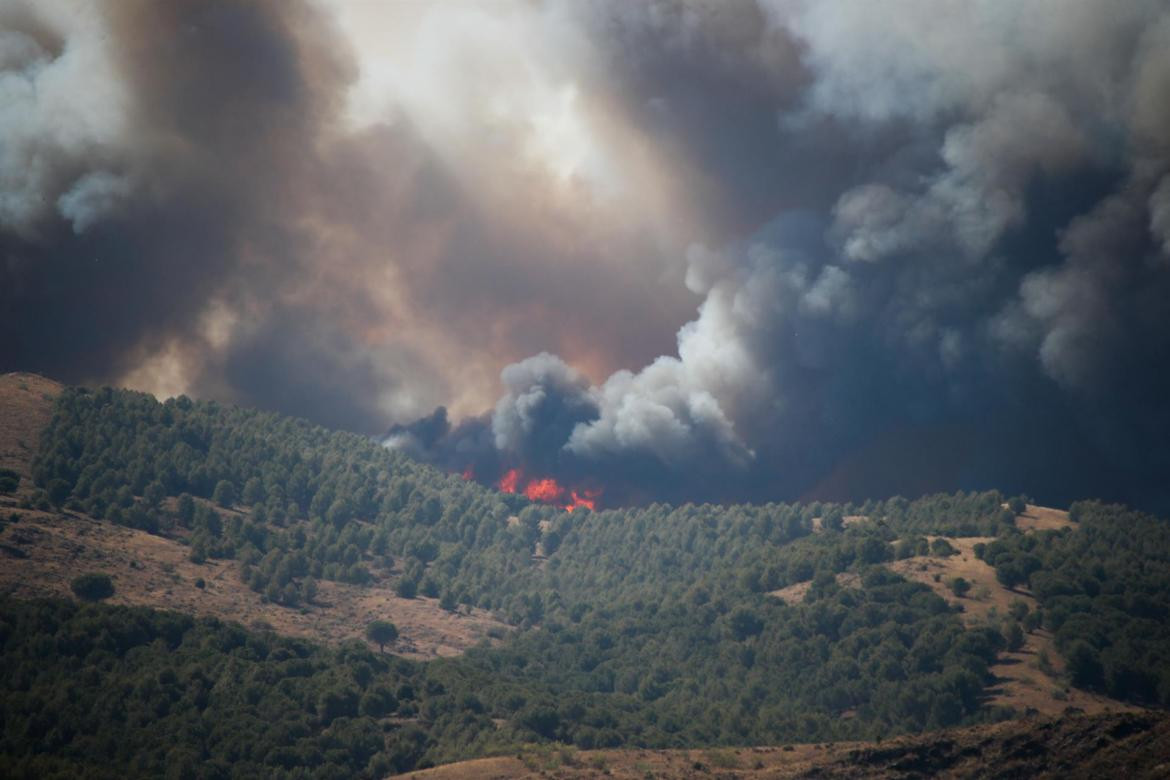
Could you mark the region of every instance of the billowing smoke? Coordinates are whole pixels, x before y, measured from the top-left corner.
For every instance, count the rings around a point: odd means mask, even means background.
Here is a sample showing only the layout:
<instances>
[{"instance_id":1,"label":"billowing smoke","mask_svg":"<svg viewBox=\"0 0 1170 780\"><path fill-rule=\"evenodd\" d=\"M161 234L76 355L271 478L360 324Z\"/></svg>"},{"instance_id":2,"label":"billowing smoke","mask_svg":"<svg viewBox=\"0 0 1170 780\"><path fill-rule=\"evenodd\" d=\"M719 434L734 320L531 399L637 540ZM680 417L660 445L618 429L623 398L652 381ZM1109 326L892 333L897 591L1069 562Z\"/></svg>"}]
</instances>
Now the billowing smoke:
<instances>
[{"instance_id":1,"label":"billowing smoke","mask_svg":"<svg viewBox=\"0 0 1170 780\"><path fill-rule=\"evenodd\" d=\"M902 5L897 10L862 2L845 4L777 3L763 8L773 35L780 30L799 46L803 79L799 100L774 100L773 148L749 152L764 167L797 149L819 155L825 177L777 169L770 201L778 206L763 227L714 247L695 241L686 252L685 286L702 298L697 317L679 330L676 356L662 356L639 371L620 371L590 390L544 383L541 393L593 400L597 415L574 426L543 471L601 473L608 485L654 484L654 497L725 499L746 496L866 496L952 487L1002 486L1060 501L1094 493L1164 507L1170 495L1162 483L1170 458L1158 444L1168 434L1167 369L1170 364L1170 258L1167 251L1170 58L1165 56L1170 17L1159 4L1061 6L996 4ZM836 148L818 148L811 138L830 128ZM511 393L497 408L492 424L508 413ZM833 166L839 157L854 158L848 173ZM826 177L835 196L826 204Z\"/></svg>"},{"instance_id":2,"label":"billowing smoke","mask_svg":"<svg viewBox=\"0 0 1170 780\"><path fill-rule=\"evenodd\" d=\"M659 156L559 74L544 71L521 45L535 24L562 39L538 57L582 68L575 28L524 6L489 13L476 5L406 9L290 0L93 4L71 0L0 0L0 335L5 343L0 368L39 371L66 381L115 382L166 394L184 392L277 409L372 434L445 402L461 415L485 407L497 393L499 366L549 347L598 375L660 353L690 305L685 290L672 282L677 210ZM595 133L633 159L616 173L595 154ZM636 214L618 198L654 188Z\"/></svg>"},{"instance_id":3,"label":"billowing smoke","mask_svg":"<svg viewBox=\"0 0 1170 780\"><path fill-rule=\"evenodd\" d=\"M360 431L390 431L388 443L489 483L514 469L604 491L601 502L872 496L994 486L1057 503L1091 495L1170 509L1170 192L1170 12L1162 2L841 1L364 4L343 2L78 4L11 0L0 7L0 204L3 368L37 369L67 380L122 381L160 392L183 391L279 409Z\"/></svg>"}]
</instances>

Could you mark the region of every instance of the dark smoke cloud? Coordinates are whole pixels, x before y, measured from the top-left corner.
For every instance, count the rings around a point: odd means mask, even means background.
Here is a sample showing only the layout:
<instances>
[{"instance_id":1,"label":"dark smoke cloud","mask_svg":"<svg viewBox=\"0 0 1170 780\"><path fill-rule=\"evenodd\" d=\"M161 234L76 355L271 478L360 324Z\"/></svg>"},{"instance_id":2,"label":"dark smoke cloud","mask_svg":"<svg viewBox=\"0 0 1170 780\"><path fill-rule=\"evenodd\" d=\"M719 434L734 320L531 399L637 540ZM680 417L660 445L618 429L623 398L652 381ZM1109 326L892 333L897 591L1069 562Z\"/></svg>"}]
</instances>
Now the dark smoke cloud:
<instances>
[{"instance_id":1,"label":"dark smoke cloud","mask_svg":"<svg viewBox=\"0 0 1170 780\"><path fill-rule=\"evenodd\" d=\"M602 376L623 362L638 363L666 348L687 301L686 291L661 279L673 249L611 204L590 214L578 209L574 186L511 154L531 145L529 129L505 123L490 132L461 117L458 137L432 137L427 118L393 105L373 120L351 121L349 100L364 72L326 5L304 2L131 2L105 6L11 0L0 6L0 191L0 252L3 276L0 333L6 344L0 368L39 371L64 380L125 383L162 393L182 392L265 406L372 434L447 399L464 413L494 396L499 365L551 346ZM599 270L624 282L616 293ZM648 259L641 266L625 263L632 254ZM653 291L657 304L639 303Z\"/></svg>"},{"instance_id":2,"label":"dark smoke cloud","mask_svg":"<svg viewBox=\"0 0 1170 780\"><path fill-rule=\"evenodd\" d=\"M1169 59L1165 54L1170 17L1159 4L1132 4L1119 14L1105 4L1082 4L1071 15L1053 6L949 5L946 13L913 3L894 14L875 4L776 4L740 14L784 50L799 50L799 68L782 68L781 89L768 96L750 80L730 93L777 112L770 148L747 140L723 89L709 89L708 116L667 137L688 146L740 198L735 207L774 209L768 225L719 247L696 243L687 251L686 285L703 299L697 318L679 330L677 357L660 357L638 372L619 372L588 392L600 414L575 426L543 471L564 474L566 457L613 485L650 484L653 497L724 499L752 496L858 497L959 487L1026 490L1054 502L1095 494L1165 508L1170 502L1164 478L1170 459L1158 443L1169 434L1170 337L1167 169ZM640 47L632 72L654 72L644 59L658 56L670 71L686 73L686 51L698 53L720 30L701 8L682 11L677 51ZM735 154L759 171L784 161L763 186L735 176ZM708 85L718 84L727 53L703 70ZM751 45L734 67L741 76L759 62ZM658 25L679 20L652 4L644 15ZM672 109L686 113L686 87L678 87ZM633 39L649 23L639 18L622 29ZM729 143L704 156L706 138ZM786 159L799 148L804 165ZM834 147L816 147L827 132Z\"/></svg>"},{"instance_id":3,"label":"dark smoke cloud","mask_svg":"<svg viewBox=\"0 0 1170 780\"><path fill-rule=\"evenodd\" d=\"M576 371L559 359L546 352L504 368L501 376L506 392L497 404L491 420L495 449L513 453L524 460L545 463L560 457L565 442L578 425L595 420L598 415L597 405L588 393L588 382Z\"/></svg>"},{"instance_id":4,"label":"dark smoke cloud","mask_svg":"<svg viewBox=\"0 0 1170 780\"><path fill-rule=\"evenodd\" d=\"M306 9L296 4L170 3L127 2L108 7L9 3L15 19L33 19L57 32L62 42L54 48L31 48L27 60L11 60L0 80L24 102L4 108L6 163L25 166L24 177L5 171L5 203L19 204L6 213L0 240L4 258L5 308L0 325L6 345L4 367L25 367L70 381L115 378L167 343L179 351L205 349L209 301L238 306L255 297L275 295L308 264L301 232L280 217L284 210L298 210L297 195L312 175L312 150L351 66L333 54L334 45ZM7 41L19 34L3 24ZM307 348L301 360L309 363L314 356Z\"/></svg>"},{"instance_id":5,"label":"dark smoke cloud","mask_svg":"<svg viewBox=\"0 0 1170 780\"><path fill-rule=\"evenodd\" d=\"M993 486L1056 503L1091 495L1170 509L1170 306L1170 14L1161 2L905 3L709 2L372 5L321 3L125 3L109 7L11 1L0 6L0 334L5 344L2 367L242 401L372 433L418 456L491 483L511 467L605 490L602 502L860 497Z\"/></svg>"}]
</instances>

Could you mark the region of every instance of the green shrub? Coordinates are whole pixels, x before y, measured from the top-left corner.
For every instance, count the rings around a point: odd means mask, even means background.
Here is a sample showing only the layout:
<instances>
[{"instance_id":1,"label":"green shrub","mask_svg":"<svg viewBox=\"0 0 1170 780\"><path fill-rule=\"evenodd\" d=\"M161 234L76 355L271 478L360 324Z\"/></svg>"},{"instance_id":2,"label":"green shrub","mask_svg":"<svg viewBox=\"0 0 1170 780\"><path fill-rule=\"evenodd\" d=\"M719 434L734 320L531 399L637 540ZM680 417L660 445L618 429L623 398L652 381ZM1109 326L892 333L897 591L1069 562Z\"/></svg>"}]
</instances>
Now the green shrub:
<instances>
[{"instance_id":1,"label":"green shrub","mask_svg":"<svg viewBox=\"0 0 1170 780\"><path fill-rule=\"evenodd\" d=\"M98 601L111 597L115 592L112 580L109 575L98 573L88 573L79 576L72 580L71 589L78 598L88 601Z\"/></svg>"},{"instance_id":2,"label":"green shrub","mask_svg":"<svg viewBox=\"0 0 1170 780\"><path fill-rule=\"evenodd\" d=\"M235 503L236 497L236 492L234 484L227 480L220 480L217 484L214 491L212 500L217 504L228 509Z\"/></svg>"},{"instance_id":3,"label":"green shrub","mask_svg":"<svg viewBox=\"0 0 1170 780\"><path fill-rule=\"evenodd\" d=\"M959 552L946 539L940 537L933 540L930 545L931 555L943 557L955 555Z\"/></svg>"},{"instance_id":4,"label":"green shrub","mask_svg":"<svg viewBox=\"0 0 1170 780\"><path fill-rule=\"evenodd\" d=\"M20 476L16 471L9 469L0 469L0 493L14 493L19 488Z\"/></svg>"},{"instance_id":5,"label":"green shrub","mask_svg":"<svg viewBox=\"0 0 1170 780\"><path fill-rule=\"evenodd\" d=\"M403 577L398 582L395 589L397 594L402 598L413 599L417 593L418 586L415 580Z\"/></svg>"},{"instance_id":6,"label":"green shrub","mask_svg":"<svg viewBox=\"0 0 1170 780\"><path fill-rule=\"evenodd\" d=\"M379 649L384 652L384 645L397 639L399 633L397 627L391 622L383 620L376 620L367 625L366 637L371 641L379 645Z\"/></svg>"}]
</instances>

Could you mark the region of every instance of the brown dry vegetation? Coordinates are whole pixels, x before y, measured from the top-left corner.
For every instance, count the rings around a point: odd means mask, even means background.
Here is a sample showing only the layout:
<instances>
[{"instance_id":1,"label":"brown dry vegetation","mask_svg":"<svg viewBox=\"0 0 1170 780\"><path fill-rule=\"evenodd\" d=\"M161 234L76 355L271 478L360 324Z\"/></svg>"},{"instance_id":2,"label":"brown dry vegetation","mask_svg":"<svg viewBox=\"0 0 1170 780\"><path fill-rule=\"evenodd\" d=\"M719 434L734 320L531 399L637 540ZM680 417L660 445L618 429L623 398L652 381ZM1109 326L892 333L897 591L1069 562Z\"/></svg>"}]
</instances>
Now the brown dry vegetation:
<instances>
[{"instance_id":1,"label":"brown dry vegetation","mask_svg":"<svg viewBox=\"0 0 1170 780\"><path fill-rule=\"evenodd\" d=\"M803 602L812 586L812 580L796 583L769 592L768 595L778 599L790 605L795 605Z\"/></svg>"},{"instance_id":2,"label":"brown dry vegetation","mask_svg":"<svg viewBox=\"0 0 1170 780\"><path fill-rule=\"evenodd\" d=\"M512 756L467 761L404 775L415 780L483 780L608 777L623 780L650 778L965 778L1007 777L1066 778L1130 777L1136 779L1170 777L1170 719L1150 713L1117 713L1094 716L1067 716L1057 720L1024 720L899 738L880 743L844 743L756 748L724 748L705 750L626 750L576 751L569 748L533 748Z\"/></svg>"},{"instance_id":3,"label":"brown dry vegetation","mask_svg":"<svg viewBox=\"0 0 1170 780\"><path fill-rule=\"evenodd\" d=\"M102 572L114 577L116 593L111 602L170 609L235 621L250 626L270 627L280 633L333 643L363 637L367 624L376 619L390 620L398 626L401 638L387 648L398 654L418 658L456 655L479 642L502 636L508 627L482 610L463 609L456 615L440 608L435 598L400 599L385 583L364 587L321 580L314 603L293 609L266 602L242 582L235 561L211 560L199 565L188 560L189 548L179 540L120 526L73 512L44 512L18 509L19 498L31 492L30 467L42 430L51 418L53 399L63 386L30 373L0 375L0 467L16 469L23 477L18 496L0 496L0 511L5 519L20 518L0 530L0 593L23 598L50 596L71 597L69 582L81 572ZM196 588L197 579L204 579L205 588Z\"/></svg>"},{"instance_id":4,"label":"brown dry vegetation","mask_svg":"<svg viewBox=\"0 0 1170 780\"><path fill-rule=\"evenodd\" d=\"M770 592L767 594L778 599L790 605L795 605L803 602L812 586L812 580L793 584ZM836 575L836 581L839 586L847 588L852 587L860 587L860 577L854 572L843 572Z\"/></svg>"},{"instance_id":5,"label":"brown dry vegetation","mask_svg":"<svg viewBox=\"0 0 1170 780\"><path fill-rule=\"evenodd\" d=\"M946 539L959 553L948 557L921 556L888 563L888 567L908 579L925 584L946 601L961 608L964 622L969 626L990 625L998 628L1014 601L1024 602L1031 611L1037 607L1036 598L1025 588L1008 589L999 583L992 567L975 557L973 546L992 539L973 537ZM1058 715L1070 706L1090 713L1135 709L1115 700L1069 687L1061 677L1062 662L1053 645L1051 634L1042 628L1025 634L1025 644L1019 651L1002 653L999 662L991 669L999 681L989 692L991 704L1010 707L1020 712L1032 710L1044 715ZM957 577L963 577L973 586L964 598L955 596L949 584ZM1048 659L1050 672L1042 668L1041 655Z\"/></svg>"},{"instance_id":6,"label":"brown dry vegetation","mask_svg":"<svg viewBox=\"0 0 1170 780\"><path fill-rule=\"evenodd\" d=\"M842 525L846 527L863 522L869 519L866 515L846 515L842 517ZM812 531L815 533L820 533L824 531L823 518L819 517L812 518Z\"/></svg>"},{"instance_id":7,"label":"brown dry vegetation","mask_svg":"<svg viewBox=\"0 0 1170 780\"><path fill-rule=\"evenodd\" d=\"M1017 515L1015 520L1017 527L1026 532L1041 530L1059 530L1073 525L1067 511L1028 504L1023 514Z\"/></svg>"},{"instance_id":8,"label":"brown dry vegetation","mask_svg":"<svg viewBox=\"0 0 1170 780\"><path fill-rule=\"evenodd\" d=\"M397 597L386 583L364 587L321 580L314 603L293 609L266 602L241 581L237 562L213 559L198 565L188 559L189 548L178 541L75 514L20 510L20 520L0 532L0 577L0 593L26 598L45 596L70 597L69 582L81 572L103 572L114 578L116 592L113 603L164 608L236 621L248 626L270 628L282 634L332 643L362 637L368 623L376 619L392 620L400 630L400 638L387 648L398 654L418 658L456 655L492 635L502 636L507 627L480 609L453 614L440 608L436 599ZM206 586L201 590L194 583L202 578ZM28 557L14 557L13 548Z\"/></svg>"},{"instance_id":9,"label":"brown dry vegetation","mask_svg":"<svg viewBox=\"0 0 1170 780\"><path fill-rule=\"evenodd\" d=\"M20 373L0 374L0 468L15 469L22 477L22 488L27 489L26 481L30 479L30 463L38 448L40 433L52 417L53 399L62 391L62 385L34 374Z\"/></svg>"},{"instance_id":10,"label":"brown dry vegetation","mask_svg":"<svg viewBox=\"0 0 1170 780\"><path fill-rule=\"evenodd\" d=\"M1062 677L1063 662L1053 645L1053 636L1042 628L1026 634L1024 646L1018 651L1001 653L999 662L991 668L998 681L988 692L988 704L1008 707L1022 713L1031 711L1046 716L1057 716L1071 706L1090 714L1117 711L1137 711L1134 707L1106 697L1071 688ZM947 602L961 609L964 622L970 626L989 625L998 628L1014 601L1023 602L1031 611L1037 607L1036 598L1025 588L1009 589L1000 584L993 568L975 556L974 545L994 541L989 537L944 538L959 552L951 556L918 556L885 564L888 568L906 578L926 585ZM1026 532L1063 529L1072 525L1067 512L1028 504L1025 513L1016 517L1017 526ZM803 602L812 582L801 582L773 591L769 594L791 605ZM971 590L962 598L953 594L951 582L960 576L971 584ZM836 576L841 587L860 587L856 573L842 573ZM929 542L940 537L927 536Z\"/></svg>"}]
</instances>

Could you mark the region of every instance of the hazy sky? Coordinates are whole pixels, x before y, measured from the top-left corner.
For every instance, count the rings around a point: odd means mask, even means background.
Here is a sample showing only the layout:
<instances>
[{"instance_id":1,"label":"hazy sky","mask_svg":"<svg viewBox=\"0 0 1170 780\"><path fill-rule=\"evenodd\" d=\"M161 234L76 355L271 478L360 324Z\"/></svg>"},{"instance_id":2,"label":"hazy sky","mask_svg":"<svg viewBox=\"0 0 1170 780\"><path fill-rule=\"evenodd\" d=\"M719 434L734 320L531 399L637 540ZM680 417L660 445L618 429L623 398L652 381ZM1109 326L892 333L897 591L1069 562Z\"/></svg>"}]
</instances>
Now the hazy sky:
<instances>
[{"instance_id":1,"label":"hazy sky","mask_svg":"<svg viewBox=\"0 0 1170 780\"><path fill-rule=\"evenodd\" d=\"M371 434L441 413L395 435L396 442L453 469L472 464L488 479L508 465L604 485L613 501L861 495L996 486L1056 501L1096 494L1165 509L1170 500L1170 14L1164 2L900 0L709 2L197 2L0 0L0 368L258 405Z\"/></svg>"}]
</instances>

